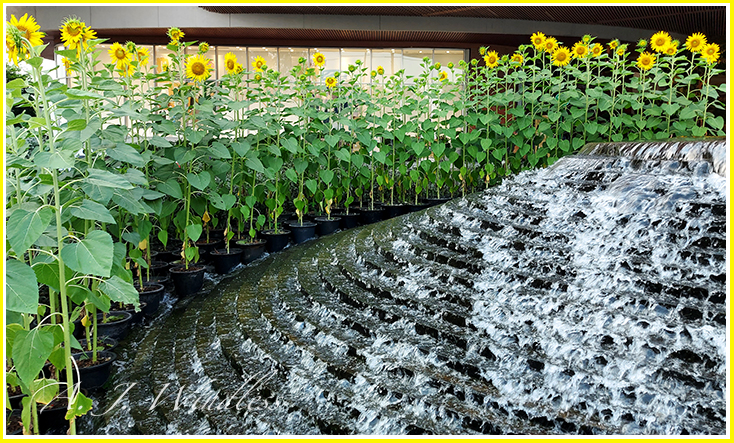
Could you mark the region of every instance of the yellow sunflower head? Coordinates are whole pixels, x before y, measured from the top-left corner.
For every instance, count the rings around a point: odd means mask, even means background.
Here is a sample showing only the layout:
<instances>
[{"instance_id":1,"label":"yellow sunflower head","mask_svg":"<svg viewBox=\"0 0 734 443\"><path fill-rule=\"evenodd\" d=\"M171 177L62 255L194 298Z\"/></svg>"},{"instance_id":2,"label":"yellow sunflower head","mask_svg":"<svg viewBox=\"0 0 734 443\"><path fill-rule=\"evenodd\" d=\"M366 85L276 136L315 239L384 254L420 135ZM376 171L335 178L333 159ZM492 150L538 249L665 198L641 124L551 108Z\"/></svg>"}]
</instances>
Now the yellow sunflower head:
<instances>
[{"instance_id":1,"label":"yellow sunflower head","mask_svg":"<svg viewBox=\"0 0 734 443\"><path fill-rule=\"evenodd\" d=\"M68 58L64 57L62 58L62 62L65 68L67 75L72 73L72 62Z\"/></svg>"},{"instance_id":2,"label":"yellow sunflower head","mask_svg":"<svg viewBox=\"0 0 734 443\"><path fill-rule=\"evenodd\" d=\"M385 74L385 70L383 66L378 66L377 71L377 72L379 75L383 75Z\"/></svg>"},{"instance_id":3,"label":"yellow sunflower head","mask_svg":"<svg viewBox=\"0 0 734 443\"><path fill-rule=\"evenodd\" d=\"M536 49L539 50L543 50L546 37L542 32L535 32L531 37L531 42Z\"/></svg>"},{"instance_id":4,"label":"yellow sunflower head","mask_svg":"<svg viewBox=\"0 0 734 443\"><path fill-rule=\"evenodd\" d=\"M719 59L720 55L720 48L718 44L714 43L710 43L703 46L701 53L702 57L706 60L707 63L711 65L716 63Z\"/></svg>"},{"instance_id":5,"label":"yellow sunflower head","mask_svg":"<svg viewBox=\"0 0 734 443\"><path fill-rule=\"evenodd\" d=\"M643 39L640 39L637 44L637 47L642 48L646 48L647 46L647 40Z\"/></svg>"},{"instance_id":6,"label":"yellow sunflower head","mask_svg":"<svg viewBox=\"0 0 734 443\"><path fill-rule=\"evenodd\" d=\"M566 65L570 62L571 58L571 51L567 47L561 46L554 51L552 55L552 59L553 65L561 67Z\"/></svg>"},{"instance_id":7,"label":"yellow sunflower head","mask_svg":"<svg viewBox=\"0 0 734 443\"><path fill-rule=\"evenodd\" d=\"M661 52L667 55L673 56L677 54L678 50L678 46L675 42L671 42L665 46Z\"/></svg>"},{"instance_id":8,"label":"yellow sunflower head","mask_svg":"<svg viewBox=\"0 0 734 443\"><path fill-rule=\"evenodd\" d=\"M448 78L448 75L446 71L441 71L440 76L439 74L438 80L442 82Z\"/></svg>"},{"instance_id":9,"label":"yellow sunflower head","mask_svg":"<svg viewBox=\"0 0 734 443\"><path fill-rule=\"evenodd\" d=\"M671 37L667 32L661 31L656 33L651 37L650 42L650 46L654 51L659 52L663 52L666 45L671 44Z\"/></svg>"},{"instance_id":10,"label":"yellow sunflower head","mask_svg":"<svg viewBox=\"0 0 734 443\"><path fill-rule=\"evenodd\" d=\"M132 64L129 63L117 68L121 71L120 72L123 77L132 77L136 70L136 67Z\"/></svg>"},{"instance_id":11,"label":"yellow sunflower head","mask_svg":"<svg viewBox=\"0 0 734 443\"><path fill-rule=\"evenodd\" d=\"M613 39L615 40L610 41L608 45L611 50L615 50L619 45L619 43L620 43L618 39Z\"/></svg>"},{"instance_id":12,"label":"yellow sunflower head","mask_svg":"<svg viewBox=\"0 0 734 443\"><path fill-rule=\"evenodd\" d=\"M173 45L177 45L179 42L184 36L185 35L183 31L176 27L172 27L168 29L167 34L168 36L171 40L170 44Z\"/></svg>"},{"instance_id":13,"label":"yellow sunflower head","mask_svg":"<svg viewBox=\"0 0 734 443\"><path fill-rule=\"evenodd\" d=\"M514 63L522 65L524 61L523 55L519 53L514 53L516 54L513 54L510 61L512 62L510 63Z\"/></svg>"},{"instance_id":14,"label":"yellow sunflower head","mask_svg":"<svg viewBox=\"0 0 734 443\"><path fill-rule=\"evenodd\" d=\"M558 47L559 46L557 41L556 38L552 37L547 37L543 45L543 48L546 53L552 54Z\"/></svg>"},{"instance_id":15,"label":"yellow sunflower head","mask_svg":"<svg viewBox=\"0 0 734 443\"><path fill-rule=\"evenodd\" d=\"M645 51L638 56L637 63L638 68L646 71L651 69L654 65L656 61L655 55Z\"/></svg>"},{"instance_id":16,"label":"yellow sunflower head","mask_svg":"<svg viewBox=\"0 0 734 443\"><path fill-rule=\"evenodd\" d=\"M260 56L256 56L254 60L252 65L254 70L257 72L263 72L266 68L266 62L264 58Z\"/></svg>"},{"instance_id":17,"label":"yellow sunflower head","mask_svg":"<svg viewBox=\"0 0 734 443\"><path fill-rule=\"evenodd\" d=\"M198 52L200 54L205 54L209 51L210 47L208 43L207 42L203 42L199 45Z\"/></svg>"},{"instance_id":18,"label":"yellow sunflower head","mask_svg":"<svg viewBox=\"0 0 734 443\"><path fill-rule=\"evenodd\" d=\"M115 41L112 45L108 52L110 57L112 61L116 65L117 69L123 69L126 65L130 63L131 59L131 55L127 48L119 43Z\"/></svg>"},{"instance_id":19,"label":"yellow sunflower head","mask_svg":"<svg viewBox=\"0 0 734 443\"><path fill-rule=\"evenodd\" d=\"M6 27L6 47L8 59L13 61L13 62L17 67L19 60L26 60L28 52L22 43L22 36L19 30L14 27Z\"/></svg>"},{"instance_id":20,"label":"yellow sunflower head","mask_svg":"<svg viewBox=\"0 0 734 443\"><path fill-rule=\"evenodd\" d=\"M61 39L64 45L69 49L77 49L84 36L86 24L76 17L70 17L65 20L60 29L61 33Z\"/></svg>"},{"instance_id":21,"label":"yellow sunflower head","mask_svg":"<svg viewBox=\"0 0 734 443\"><path fill-rule=\"evenodd\" d=\"M484 56L484 60L487 67L492 68L496 67L498 65L499 61L499 57L496 51L490 51Z\"/></svg>"},{"instance_id":22,"label":"yellow sunflower head","mask_svg":"<svg viewBox=\"0 0 734 443\"><path fill-rule=\"evenodd\" d=\"M482 56L486 55L487 51L487 48L484 46L483 46L479 48L479 54Z\"/></svg>"},{"instance_id":23,"label":"yellow sunflower head","mask_svg":"<svg viewBox=\"0 0 734 443\"><path fill-rule=\"evenodd\" d=\"M225 55L225 64L226 72L229 74L236 72L237 64L238 66L237 59L237 58L233 53L229 52Z\"/></svg>"},{"instance_id":24,"label":"yellow sunflower head","mask_svg":"<svg viewBox=\"0 0 734 443\"><path fill-rule=\"evenodd\" d=\"M211 64L211 60L199 54L195 54L186 59L186 74L188 78L200 82L206 80L210 76Z\"/></svg>"},{"instance_id":25,"label":"yellow sunflower head","mask_svg":"<svg viewBox=\"0 0 734 443\"><path fill-rule=\"evenodd\" d=\"M28 40L33 47L38 46L43 44L42 38L46 35L40 31L40 27L32 16L28 16L26 12L19 20L13 15L11 15L11 20L8 24L18 29L24 38Z\"/></svg>"},{"instance_id":26,"label":"yellow sunflower head","mask_svg":"<svg viewBox=\"0 0 734 443\"><path fill-rule=\"evenodd\" d=\"M701 33L695 33L690 36L686 39L685 45L686 49L692 52L701 52L707 43L707 39L705 35Z\"/></svg>"},{"instance_id":27,"label":"yellow sunflower head","mask_svg":"<svg viewBox=\"0 0 734 443\"><path fill-rule=\"evenodd\" d=\"M149 52L147 48L143 47L136 47L135 57L139 63L139 66L143 66L148 64L149 62Z\"/></svg>"},{"instance_id":28,"label":"yellow sunflower head","mask_svg":"<svg viewBox=\"0 0 734 443\"><path fill-rule=\"evenodd\" d=\"M319 66L317 67L322 68L325 64L325 57L323 53L318 52L313 55L313 59L314 65Z\"/></svg>"},{"instance_id":29,"label":"yellow sunflower head","mask_svg":"<svg viewBox=\"0 0 734 443\"><path fill-rule=\"evenodd\" d=\"M335 77L328 77L325 79L325 83L327 87L328 88L332 88L337 85L337 81Z\"/></svg>"},{"instance_id":30,"label":"yellow sunflower head","mask_svg":"<svg viewBox=\"0 0 734 443\"><path fill-rule=\"evenodd\" d=\"M627 44L623 44L619 46L616 51L617 56L622 57L624 57L626 53L627 48Z\"/></svg>"},{"instance_id":31,"label":"yellow sunflower head","mask_svg":"<svg viewBox=\"0 0 734 443\"><path fill-rule=\"evenodd\" d=\"M603 46L598 43L594 43L596 44L593 44L590 50L593 57L597 57L601 56L604 50Z\"/></svg>"},{"instance_id":32,"label":"yellow sunflower head","mask_svg":"<svg viewBox=\"0 0 734 443\"><path fill-rule=\"evenodd\" d=\"M586 58L589 52L589 47L582 42L578 42L576 43L575 43L572 49L572 53L574 58Z\"/></svg>"}]
</instances>

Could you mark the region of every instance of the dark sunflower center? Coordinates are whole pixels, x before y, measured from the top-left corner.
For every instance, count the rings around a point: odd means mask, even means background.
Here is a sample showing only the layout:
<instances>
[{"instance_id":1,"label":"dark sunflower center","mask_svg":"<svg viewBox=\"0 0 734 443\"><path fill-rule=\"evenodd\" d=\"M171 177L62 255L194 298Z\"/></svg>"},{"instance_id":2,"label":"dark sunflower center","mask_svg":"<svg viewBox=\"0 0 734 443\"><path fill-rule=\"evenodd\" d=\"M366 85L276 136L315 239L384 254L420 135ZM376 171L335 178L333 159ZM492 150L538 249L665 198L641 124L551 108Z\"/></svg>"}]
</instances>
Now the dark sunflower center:
<instances>
[{"instance_id":1,"label":"dark sunflower center","mask_svg":"<svg viewBox=\"0 0 734 443\"><path fill-rule=\"evenodd\" d=\"M191 71L197 76L199 76L203 75L206 71L206 69L203 63L199 62L194 62L191 67Z\"/></svg>"},{"instance_id":2,"label":"dark sunflower center","mask_svg":"<svg viewBox=\"0 0 734 443\"><path fill-rule=\"evenodd\" d=\"M125 57L125 51L122 49L117 49L115 52L115 57L120 60L124 59Z\"/></svg>"},{"instance_id":3,"label":"dark sunflower center","mask_svg":"<svg viewBox=\"0 0 734 443\"><path fill-rule=\"evenodd\" d=\"M235 66L235 64L233 60L228 60L227 63L227 67L229 70L233 70Z\"/></svg>"},{"instance_id":4,"label":"dark sunflower center","mask_svg":"<svg viewBox=\"0 0 734 443\"><path fill-rule=\"evenodd\" d=\"M67 27L67 32L70 36L74 37L78 36L81 32L81 27L73 25L71 25Z\"/></svg>"}]
</instances>

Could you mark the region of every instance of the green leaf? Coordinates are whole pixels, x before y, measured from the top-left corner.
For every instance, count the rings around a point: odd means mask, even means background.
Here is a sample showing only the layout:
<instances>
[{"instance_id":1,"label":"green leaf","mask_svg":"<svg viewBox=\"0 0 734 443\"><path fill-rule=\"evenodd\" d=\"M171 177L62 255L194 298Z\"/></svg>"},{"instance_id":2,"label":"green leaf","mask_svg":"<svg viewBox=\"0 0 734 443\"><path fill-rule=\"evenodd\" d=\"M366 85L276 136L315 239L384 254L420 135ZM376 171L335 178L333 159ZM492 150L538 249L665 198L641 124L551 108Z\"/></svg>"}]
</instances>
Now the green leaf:
<instances>
[{"instance_id":1,"label":"green leaf","mask_svg":"<svg viewBox=\"0 0 734 443\"><path fill-rule=\"evenodd\" d=\"M232 208L235 204L237 200L236 196L235 196L231 194L226 194L221 196L223 200L224 204L224 206L223 210L228 210Z\"/></svg>"},{"instance_id":2,"label":"green leaf","mask_svg":"<svg viewBox=\"0 0 734 443\"><path fill-rule=\"evenodd\" d=\"M54 346L54 338L53 333L45 329L35 328L28 331L17 331L12 350L12 356L16 371L22 382L29 386L36 379L51 353Z\"/></svg>"},{"instance_id":3,"label":"green leaf","mask_svg":"<svg viewBox=\"0 0 734 443\"><path fill-rule=\"evenodd\" d=\"M123 143L118 143L116 147L106 151L109 157L115 160L132 164L134 166L143 167L146 163L140 153L133 147Z\"/></svg>"},{"instance_id":4,"label":"green leaf","mask_svg":"<svg viewBox=\"0 0 734 443\"><path fill-rule=\"evenodd\" d=\"M54 152L38 152L34 157L34 161L38 167L50 169L67 169L72 168L74 164L73 155L72 153L63 151L58 151Z\"/></svg>"},{"instance_id":5,"label":"green leaf","mask_svg":"<svg viewBox=\"0 0 734 443\"><path fill-rule=\"evenodd\" d=\"M707 120L707 124L708 122L710 126L715 129L722 129L724 124L724 119L720 116L708 119Z\"/></svg>"},{"instance_id":6,"label":"green leaf","mask_svg":"<svg viewBox=\"0 0 734 443\"><path fill-rule=\"evenodd\" d=\"M211 177L208 171L203 171L198 174L188 173L186 177L189 183L196 188L200 190L204 190L209 184L211 180Z\"/></svg>"},{"instance_id":7,"label":"green leaf","mask_svg":"<svg viewBox=\"0 0 734 443\"><path fill-rule=\"evenodd\" d=\"M39 297L39 292L37 279L33 269L26 264L20 261L12 259L8 259L5 263L6 275L6 310L23 313L35 314L38 307Z\"/></svg>"},{"instance_id":8,"label":"green leaf","mask_svg":"<svg viewBox=\"0 0 734 443\"><path fill-rule=\"evenodd\" d=\"M259 158L255 157L248 157L245 163L247 167L259 173L264 173L264 167L262 163Z\"/></svg>"},{"instance_id":9,"label":"green leaf","mask_svg":"<svg viewBox=\"0 0 734 443\"><path fill-rule=\"evenodd\" d=\"M72 120L67 123L67 129L70 131L79 131L84 129L87 125L87 123L85 119L74 119L76 120Z\"/></svg>"},{"instance_id":10,"label":"green leaf","mask_svg":"<svg viewBox=\"0 0 734 443\"><path fill-rule=\"evenodd\" d=\"M116 174L105 170L95 169L88 169L88 176L84 181L89 184L102 187L125 189L133 189L133 185L127 180L119 174Z\"/></svg>"},{"instance_id":11,"label":"green leaf","mask_svg":"<svg viewBox=\"0 0 734 443\"><path fill-rule=\"evenodd\" d=\"M506 150L504 149L494 149L492 153L493 157L498 160L502 160L506 152Z\"/></svg>"},{"instance_id":12,"label":"green leaf","mask_svg":"<svg viewBox=\"0 0 734 443\"><path fill-rule=\"evenodd\" d=\"M142 200L144 192L143 188L134 188L129 190L121 189L115 189L112 200L118 205L134 215L155 212Z\"/></svg>"},{"instance_id":13,"label":"green leaf","mask_svg":"<svg viewBox=\"0 0 734 443\"><path fill-rule=\"evenodd\" d=\"M334 176L334 172L330 170L321 170L319 174L323 182L328 185L330 184Z\"/></svg>"},{"instance_id":14,"label":"green leaf","mask_svg":"<svg viewBox=\"0 0 734 443\"><path fill-rule=\"evenodd\" d=\"M153 135L149 141L150 144L157 147L164 148L170 147L172 146L170 142L164 138L160 136L156 135Z\"/></svg>"},{"instance_id":15,"label":"green leaf","mask_svg":"<svg viewBox=\"0 0 734 443\"><path fill-rule=\"evenodd\" d=\"M245 142L236 142L231 145L235 152L235 153L241 157L245 157L245 156L249 151L251 149L251 145L248 142L244 141Z\"/></svg>"},{"instance_id":16,"label":"green leaf","mask_svg":"<svg viewBox=\"0 0 734 443\"><path fill-rule=\"evenodd\" d=\"M293 168L288 168L285 172L286 177L294 183L298 183L298 175L296 172Z\"/></svg>"},{"instance_id":17,"label":"green leaf","mask_svg":"<svg viewBox=\"0 0 734 443\"><path fill-rule=\"evenodd\" d=\"M126 304L139 305L139 293L132 284L127 282L117 276L113 276L108 279L100 283L97 289L101 293L107 296L112 302L120 302Z\"/></svg>"},{"instance_id":18,"label":"green leaf","mask_svg":"<svg viewBox=\"0 0 734 443\"><path fill-rule=\"evenodd\" d=\"M86 91L78 89L68 89L65 93L68 98L73 99L103 99L104 97L94 92L90 91Z\"/></svg>"},{"instance_id":19,"label":"green leaf","mask_svg":"<svg viewBox=\"0 0 734 443\"><path fill-rule=\"evenodd\" d=\"M316 191L318 185L317 181L313 179L308 179L310 180L306 180L305 183L306 186L313 195Z\"/></svg>"},{"instance_id":20,"label":"green leaf","mask_svg":"<svg viewBox=\"0 0 734 443\"><path fill-rule=\"evenodd\" d=\"M30 388L33 393L33 397L36 402L42 404L47 404L54 400L54 398L58 395L59 389L59 384L56 380L52 379L40 378L32 382Z\"/></svg>"},{"instance_id":21,"label":"green leaf","mask_svg":"<svg viewBox=\"0 0 734 443\"><path fill-rule=\"evenodd\" d=\"M329 146L333 148L334 147L335 147L338 142L340 138L339 136L329 134L324 137L324 139Z\"/></svg>"},{"instance_id":22,"label":"green leaf","mask_svg":"<svg viewBox=\"0 0 734 443\"><path fill-rule=\"evenodd\" d=\"M221 159L230 159L231 155L224 145L220 142L213 142L209 148L209 152L213 157Z\"/></svg>"},{"instance_id":23,"label":"green leaf","mask_svg":"<svg viewBox=\"0 0 734 443\"><path fill-rule=\"evenodd\" d=\"M192 240L194 242L198 241L202 233L203 229L202 225L198 224L191 224L193 225L188 225L186 228L186 233L188 238Z\"/></svg>"},{"instance_id":24,"label":"green leaf","mask_svg":"<svg viewBox=\"0 0 734 443\"><path fill-rule=\"evenodd\" d=\"M298 144L295 138L294 138L288 137L290 138L285 138L281 140L281 144L285 149L294 154L298 151Z\"/></svg>"},{"instance_id":25,"label":"green leaf","mask_svg":"<svg viewBox=\"0 0 734 443\"><path fill-rule=\"evenodd\" d=\"M70 208L71 215L82 219L99 221L105 223L115 224L116 222L107 208L103 205L88 199L83 199L81 206L74 206Z\"/></svg>"},{"instance_id":26,"label":"green leaf","mask_svg":"<svg viewBox=\"0 0 734 443\"><path fill-rule=\"evenodd\" d=\"M111 236L105 231L95 230L88 233L86 237L79 242L65 245L61 251L61 257L67 266L74 271L84 274L91 274L105 277L109 277L112 265L113 251L113 242Z\"/></svg>"},{"instance_id":27,"label":"green leaf","mask_svg":"<svg viewBox=\"0 0 734 443\"><path fill-rule=\"evenodd\" d=\"M46 206L34 211L30 211L20 208L16 209L9 217L7 223L7 239L16 254L20 256L39 239L50 223L53 216L53 211L50 207Z\"/></svg>"},{"instance_id":28,"label":"green leaf","mask_svg":"<svg viewBox=\"0 0 734 443\"><path fill-rule=\"evenodd\" d=\"M65 416L65 420L71 420L71 418L76 417L82 416L92 409L93 404L92 400L88 398L80 392L76 394Z\"/></svg>"},{"instance_id":29,"label":"green leaf","mask_svg":"<svg viewBox=\"0 0 734 443\"><path fill-rule=\"evenodd\" d=\"M175 178L171 178L165 182L158 184L156 188L159 191L172 197L176 199L182 199L183 195L181 188L178 182Z\"/></svg>"}]
</instances>

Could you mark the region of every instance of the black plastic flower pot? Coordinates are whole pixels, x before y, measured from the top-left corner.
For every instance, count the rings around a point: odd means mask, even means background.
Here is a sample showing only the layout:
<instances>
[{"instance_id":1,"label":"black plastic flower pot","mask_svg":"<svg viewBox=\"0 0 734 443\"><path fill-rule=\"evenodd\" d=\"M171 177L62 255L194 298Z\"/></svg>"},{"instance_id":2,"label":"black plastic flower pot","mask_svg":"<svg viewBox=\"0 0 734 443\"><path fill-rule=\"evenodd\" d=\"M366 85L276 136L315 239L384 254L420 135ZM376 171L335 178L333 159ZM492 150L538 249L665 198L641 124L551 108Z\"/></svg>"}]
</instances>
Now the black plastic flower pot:
<instances>
[{"instance_id":1,"label":"black plastic flower pot","mask_svg":"<svg viewBox=\"0 0 734 443\"><path fill-rule=\"evenodd\" d=\"M76 368L74 371L74 380L79 382L82 389L93 390L101 387L108 381L110 374L111 366L117 357L115 353L110 351L97 351L97 362L92 363L93 353L89 351L84 352L71 355L76 361L79 373L77 378Z\"/></svg>"},{"instance_id":2,"label":"black plastic flower pot","mask_svg":"<svg viewBox=\"0 0 734 443\"><path fill-rule=\"evenodd\" d=\"M267 242L266 246L269 253L277 252L285 248L288 244L290 240L291 234L290 230L283 230L281 229L279 233L276 234L273 230L267 230L262 232L261 235Z\"/></svg>"},{"instance_id":3,"label":"black plastic flower pot","mask_svg":"<svg viewBox=\"0 0 734 443\"><path fill-rule=\"evenodd\" d=\"M340 229L350 229L359 226L359 212L350 212L349 214L341 213L334 213L332 216L340 218Z\"/></svg>"},{"instance_id":4,"label":"black plastic flower pot","mask_svg":"<svg viewBox=\"0 0 734 443\"><path fill-rule=\"evenodd\" d=\"M435 206L446 203L447 202L451 200L451 197L445 197L443 198L429 198L425 199L425 201L428 205L430 207Z\"/></svg>"},{"instance_id":5,"label":"black plastic flower pot","mask_svg":"<svg viewBox=\"0 0 734 443\"><path fill-rule=\"evenodd\" d=\"M323 236L328 235L336 231L340 227L341 221L341 217L333 217L329 218L323 217L316 217L315 220L317 224L317 228L319 236Z\"/></svg>"},{"instance_id":6,"label":"black plastic flower pot","mask_svg":"<svg viewBox=\"0 0 734 443\"><path fill-rule=\"evenodd\" d=\"M209 232L209 236L210 240L223 240L224 238L224 229L211 229Z\"/></svg>"},{"instance_id":7,"label":"black plastic flower pot","mask_svg":"<svg viewBox=\"0 0 734 443\"><path fill-rule=\"evenodd\" d=\"M138 323L143 320L144 314L143 310L146 308L147 304L141 301L137 310L135 310L134 306L130 304L126 305L123 305L119 303L113 303L112 308L118 311L127 312L131 314L131 319L130 321L131 325Z\"/></svg>"},{"instance_id":8,"label":"black plastic flower pot","mask_svg":"<svg viewBox=\"0 0 734 443\"><path fill-rule=\"evenodd\" d=\"M141 269L143 278L147 279L148 275L148 271L150 271L150 276L168 276L168 270L170 266L168 262L161 261L157 260L152 260L150 264L150 270L143 268ZM133 271L133 277L137 282L138 276L138 270L136 267Z\"/></svg>"},{"instance_id":9,"label":"black plastic flower pot","mask_svg":"<svg viewBox=\"0 0 734 443\"><path fill-rule=\"evenodd\" d=\"M198 265L189 265L188 270L184 266L174 267L169 270L173 281L176 293L180 296L187 296L199 292L203 286L205 269L204 266Z\"/></svg>"},{"instance_id":10,"label":"black plastic flower pot","mask_svg":"<svg viewBox=\"0 0 734 443\"><path fill-rule=\"evenodd\" d=\"M415 212L426 209L431 206L427 205L429 204L422 203L420 204L411 204L407 205L408 211L412 213L413 212Z\"/></svg>"},{"instance_id":11,"label":"black plastic flower pot","mask_svg":"<svg viewBox=\"0 0 734 443\"><path fill-rule=\"evenodd\" d=\"M308 240L312 239L316 237L316 232L317 224L313 222L305 221L301 222L296 221L295 223L289 223L288 225L291 232L292 238L295 244L299 244L303 243Z\"/></svg>"},{"instance_id":12,"label":"black plastic flower pot","mask_svg":"<svg viewBox=\"0 0 734 443\"><path fill-rule=\"evenodd\" d=\"M101 313L97 313L97 329L98 337L110 337L119 341L125 338L128 334L130 330L132 322L132 316L129 312L123 311L111 311L105 314ZM102 322L106 316L107 322Z\"/></svg>"},{"instance_id":13,"label":"black plastic flower pot","mask_svg":"<svg viewBox=\"0 0 734 443\"><path fill-rule=\"evenodd\" d=\"M6 435L22 435L23 429L22 425L21 412L20 407L16 407L14 406L12 411L6 411Z\"/></svg>"},{"instance_id":14,"label":"black plastic flower pot","mask_svg":"<svg viewBox=\"0 0 734 443\"><path fill-rule=\"evenodd\" d=\"M118 346L119 342L113 338L107 337L98 337L97 344L98 342L98 351L111 351ZM87 339L80 339L78 343L82 346L80 350L74 349L74 352L87 352L91 351L87 347Z\"/></svg>"},{"instance_id":15,"label":"black plastic flower pot","mask_svg":"<svg viewBox=\"0 0 734 443\"><path fill-rule=\"evenodd\" d=\"M9 392L10 394L8 398L10 404L12 409L14 410L22 408L22 399L27 395L21 392L20 387L15 388L9 388Z\"/></svg>"},{"instance_id":16,"label":"black plastic flower pot","mask_svg":"<svg viewBox=\"0 0 734 443\"><path fill-rule=\"evenodd\" d=\"M166 263L173 261L180 258L180 251L176 251L171 249L172 250L158 251L156 257L156 261L160 261Z\"/></svg>"},{"instance_id":17,"label":"black plastic flower pot","mask_svg":"<svg viewBox=\"0 0 734 443\"><path fill-rule=\"evenodd\" d=\"M383 216L382 215L382 209L378 209L375 205L375 209L369 210L371 209L362 209L360 212L360 223L363 225L371 224L382 220Z\"/></svg>"},{"instance_id":18,"label":"black plastic flower pot","mask_svg":"<svg viewBox=\"0 0 734 443\"><path fill-rule=\"evenodd\" d=\"M408 206L401 204L393 204L395 205L387 204L382 205L384 218L387 219L393 218L404 214L408 212Z\"/></svg>"},{"instance_id":19,"label":"black plastic flower pot","mask_svg":"<svg viewBox=\"0 0 734 443\"><path fill-rule=\"evenodd\" d=\"M230 248L229 252L225 249L217 249L211 252L210 255L214 264L215 271L220 274L229 274L241 261L242 249L238 248Z\"/></svg>"},{"instance_id":20,"label":"black plastic flower pot","mask_svg":"<svg viewBox=\"0 0 734 443\"><path fill-rule=\"evenodd\" d=\"M242 249L242 253L240 259L243 264L247 264L261 257L265 253L266 247L266 240L256 240L252 242L248 240L241 240L236 243L238 248Z\"/></svg>"},{"instance_id":21,"label":"black plastic flower pot","mask_svg":"<svg viewBox=\"0 0 734 443\"><path fill-rule=\"evenodd\" d=\"M146 303L145 307L141 309L145 316L151 316L156 313L159 308L160 303L164 296L165 288L163 284L155 283L148 283L143 285L143 291L138 287L139 299L141 303Z\"/></svg>"},{"instance_id":22,"label":"black plastic flower pot","mask_svg":"<svg viewBox=\"0 0 734 443\"><path fill-rule=\"evenodd\" d=\"M200 261L211 261L210 252L220 247L223 243L222 239L215 240L210 237L210 241L208 242L204 239L203 239L195 243L199 250Z\"/></svg>"},{"instance_id":23,"label":"black plastic flower pot","mask_svg":"<svg viewBox=\"0 0 734 443\"><path fill-rule=\"evenodd\" d=\"M47 405L39 405L38 409L39 417L39 433L44 435L49 434L61 434L70 427L68 422L65 418L67 411L67 400L65 390L63 396L59 396L53 401Z\"/></svg>"}]
</instances>

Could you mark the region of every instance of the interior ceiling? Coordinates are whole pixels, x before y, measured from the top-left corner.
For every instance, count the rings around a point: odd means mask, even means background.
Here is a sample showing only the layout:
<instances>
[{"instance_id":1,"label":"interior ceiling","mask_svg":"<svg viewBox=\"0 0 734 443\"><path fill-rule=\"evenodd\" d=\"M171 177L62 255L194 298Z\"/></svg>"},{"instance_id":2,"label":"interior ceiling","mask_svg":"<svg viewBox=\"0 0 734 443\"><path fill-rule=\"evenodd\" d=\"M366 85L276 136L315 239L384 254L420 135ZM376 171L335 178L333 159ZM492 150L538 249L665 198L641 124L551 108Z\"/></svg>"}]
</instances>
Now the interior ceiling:
<instances>
[{"instance_id":1,"label":"interior ceiling","mask_svg":"<svg viewBox=\"0 0 734 443\"><path fill-rule=\"evenodd\" d=\"M710 40L724 41L726 32L726 6L686 6L664 5L624 6L434 6L339 6L323 5L321 6L200 6L205 10L216 13L235 14L259 13L264 14L376 15L391 16L436 17L462 17L562 22L582 24L625 27L655 31L661 30L689 35L695 32L703 32Z\"/></svg>"}]
</instances>

